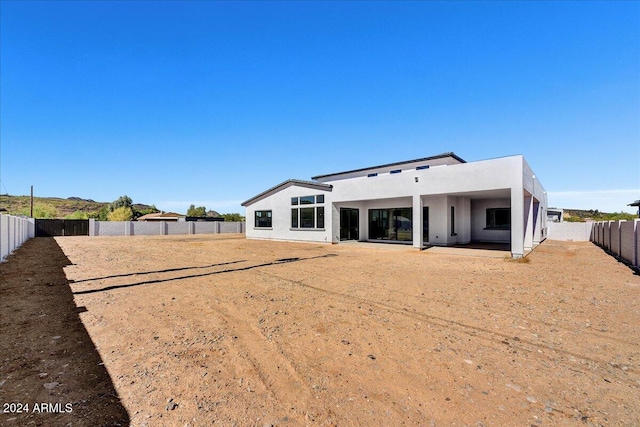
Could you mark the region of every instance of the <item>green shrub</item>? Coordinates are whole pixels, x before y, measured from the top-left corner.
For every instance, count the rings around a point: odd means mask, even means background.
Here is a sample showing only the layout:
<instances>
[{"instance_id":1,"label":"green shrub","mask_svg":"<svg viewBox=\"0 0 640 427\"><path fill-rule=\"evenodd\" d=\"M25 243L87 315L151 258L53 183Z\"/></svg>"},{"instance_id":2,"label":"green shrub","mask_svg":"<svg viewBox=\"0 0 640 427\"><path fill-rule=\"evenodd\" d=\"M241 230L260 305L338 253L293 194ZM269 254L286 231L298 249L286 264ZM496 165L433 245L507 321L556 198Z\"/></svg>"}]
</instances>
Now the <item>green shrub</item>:
<instances>
[{"instance_id":1,"label":"green shrub","mask_svg":"<svg viewBox=\"0 0 640 427\"><path fill-rule=\"evenodd\" d=\"M130 221L133 217L133 210L129 207L119 207L108 214L108 221Z\"/></svg>"}]
</instances>

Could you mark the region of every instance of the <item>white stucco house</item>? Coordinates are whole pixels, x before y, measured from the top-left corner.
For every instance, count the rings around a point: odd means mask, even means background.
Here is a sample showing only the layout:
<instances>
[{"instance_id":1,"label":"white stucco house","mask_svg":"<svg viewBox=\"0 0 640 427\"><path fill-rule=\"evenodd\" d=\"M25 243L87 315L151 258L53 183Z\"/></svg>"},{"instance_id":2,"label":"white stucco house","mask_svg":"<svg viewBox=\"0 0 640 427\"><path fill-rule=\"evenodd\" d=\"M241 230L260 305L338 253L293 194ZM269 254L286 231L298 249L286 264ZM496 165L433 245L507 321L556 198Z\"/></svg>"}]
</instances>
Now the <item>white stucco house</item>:
<instances>
[{"instance_id":1,"label":"white stucco house","mask_svg":"<svg viewBox=\"0 0 640 427\"><path fill-rule=\"evenodd\" d=\"M514 258L522 257L547 237L547 194L522 155L471 162L467 162L451 152L429 157L316 176L309 181L291 179L275 186L242 203L246 210L246 238L337 243L346 240L411 244L416 248L438 245L444 246L477 242L508 243Z\"/></svg>"}]
</instances>

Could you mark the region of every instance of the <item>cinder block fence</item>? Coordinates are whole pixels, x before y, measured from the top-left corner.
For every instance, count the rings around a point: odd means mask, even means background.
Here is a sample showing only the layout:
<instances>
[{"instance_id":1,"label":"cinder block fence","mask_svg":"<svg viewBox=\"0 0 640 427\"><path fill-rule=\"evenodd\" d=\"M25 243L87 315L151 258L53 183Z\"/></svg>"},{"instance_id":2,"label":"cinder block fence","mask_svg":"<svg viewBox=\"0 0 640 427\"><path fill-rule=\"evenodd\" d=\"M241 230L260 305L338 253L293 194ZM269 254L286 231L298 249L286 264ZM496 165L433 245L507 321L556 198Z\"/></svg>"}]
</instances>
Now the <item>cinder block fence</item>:
<instances>
[{"instance_id":1,"label":"cinder block fence","mask_svg":"<svg viewBox=\"0 0 640 427\"><path fill-rule=\"evenodd\" d=\"M610 221L575 223L549 223L549 229L548 238L552 240L575 241L590 241L608 251L615 256L640 269L640 219L635 219L630 221Z\"/></svg>"},{"instance_id":2,"label":"cinder block fence","mask_svg":"<svg viewBox=\"0 0 640 427\"><path fill-rule=\"evenodd\" d=\"M149 221L140 222L136 221L96 221L90 218L89 223L89 236L118 236L141 235L177 235L200 234L241 233L245 233L245 222L190 222L182 221L178 222L158 221L151 222Z\"/></svg>"},{"instance_id":3,"label":"cinder block fence","mask_svg":"<svg viewBox=\"0 0 640 427\"><path fill-rule=\"evenodd\" d=\"M640 219L636 219L632 221L608 221L592 223L593 224L591 232L590 240L596 244L609 251L616 256L628 262L636 267L640 268Z\"/></svg>"},{"instance_id":4,"label":"cinder block fence","mask_svg":"<svg viewBox=\"0 0 640 427\"><path fill-rule=\"evenodd\" d=\"M2 214L0 214L0 261L4 261L7 256L20 246L27 240L35 236L35 220L31 218L25 218Z\"/></svg>"}]
</instances>

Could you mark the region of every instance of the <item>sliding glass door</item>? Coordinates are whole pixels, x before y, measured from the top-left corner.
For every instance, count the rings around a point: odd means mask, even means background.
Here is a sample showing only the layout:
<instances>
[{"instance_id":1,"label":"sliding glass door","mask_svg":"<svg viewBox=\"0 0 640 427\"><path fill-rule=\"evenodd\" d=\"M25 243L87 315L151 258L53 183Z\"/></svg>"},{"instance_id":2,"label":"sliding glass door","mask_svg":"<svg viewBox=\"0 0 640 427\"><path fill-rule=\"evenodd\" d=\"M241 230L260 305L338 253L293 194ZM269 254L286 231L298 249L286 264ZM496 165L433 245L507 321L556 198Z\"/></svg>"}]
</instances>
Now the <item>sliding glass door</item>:
<instances>
[{"instance_id":1,"label":"sliding glass door","mask_svg":"<svg viewBox=\"0 0 640 427\"><path fill-rule=\"evenodd\" d=\"M389 209L369 209L369 240L375 240L406 241L412 241L412 208L393 208Z\"/></svg>"}]
</instances>

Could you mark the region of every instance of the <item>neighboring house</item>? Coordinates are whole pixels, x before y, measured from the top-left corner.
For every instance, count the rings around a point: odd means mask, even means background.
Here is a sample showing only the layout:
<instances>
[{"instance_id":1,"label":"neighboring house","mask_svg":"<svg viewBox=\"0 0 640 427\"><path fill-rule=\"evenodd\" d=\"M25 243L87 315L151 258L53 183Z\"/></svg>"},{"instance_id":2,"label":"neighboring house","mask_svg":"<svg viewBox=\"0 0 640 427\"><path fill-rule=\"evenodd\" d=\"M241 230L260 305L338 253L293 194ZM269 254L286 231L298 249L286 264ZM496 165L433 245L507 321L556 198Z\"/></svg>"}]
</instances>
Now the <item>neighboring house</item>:
<instances>
[{"instance_id":1,"label":"neighboring house","mask_svg":"<svg viewBox=\"0 0 640 427\"><path fill-rule=\"evenodd\" d=\"M161 212L157 213L146 214L138 218L137 217L137 221L185 221L185 215L169 212Z\"/></svg>"},{"instance_id":2,"label":"neighboring house","mask_svg":"<svg viewBox=\"0 0 640 427\"><path fill-rule=\"evenodd\" d=\"M564 209L552 208L548 208L547 211L547 220L550 222L555 222L559 223L563 222Z\"/></svg>"},{"instance_id":3,"label":"neighboring house","mask_svg":"<svg viewBox=\"0 0 640 427\"><path fill-rule=\"evenodd\" d=\"M636 207L638 208L638 218L640 218L640 200L637 200L627 206Z\"/></svg>"},{"instance_id":4,"label":"neighboring house","mask_svg":"<svg viewBox=\"0 0 640 427\"><path fill-rule=\"evenodd\" d=\"M437 156L312 177L313 181L288 180L245 201L247 223L246 236L250 238L339 243L344 240L352 240L411 244L417 248L433 245L450 245L474 242L510 243L512 257L520 258L547 237L547 195L522 155L472 162L467 162L453 153L445 153Z\"/></svg>"}]
</instances>

